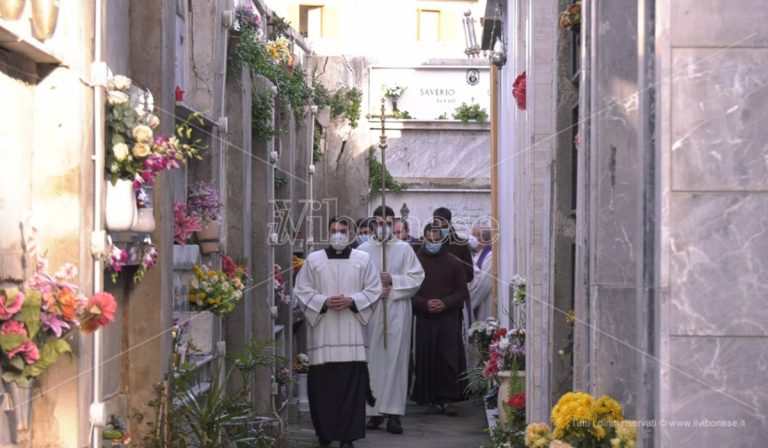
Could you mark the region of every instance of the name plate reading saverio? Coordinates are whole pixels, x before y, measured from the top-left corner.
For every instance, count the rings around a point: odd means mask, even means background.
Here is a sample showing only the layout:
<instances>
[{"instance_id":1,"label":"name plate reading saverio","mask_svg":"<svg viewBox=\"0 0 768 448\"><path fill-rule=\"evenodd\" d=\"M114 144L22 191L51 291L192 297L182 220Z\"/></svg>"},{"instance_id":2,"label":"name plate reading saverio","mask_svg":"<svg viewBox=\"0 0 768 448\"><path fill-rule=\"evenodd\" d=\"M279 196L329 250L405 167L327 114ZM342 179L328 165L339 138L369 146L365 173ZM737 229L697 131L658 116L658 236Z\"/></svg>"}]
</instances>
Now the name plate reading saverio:
<instances>
[{"instance_id":1,"label":"name plate reading saverio","mask_svg":"<svg viewBox=\"0 0 768 448\"><path fill-rule=\"evenodd\" d=\"M463 103L468 105L477 104L488 112L490 104L490 83L488 67L476 66L433 66L407 67L374 67L370 68L368 92L369 103L367 109L371 115L380 116L381 99L386 98L386 111L389 116L395 106L402 113L407 112L411 118L419 120L432 120L447 119L452 120L455 109Z\"/></svg>"}]
</instances>

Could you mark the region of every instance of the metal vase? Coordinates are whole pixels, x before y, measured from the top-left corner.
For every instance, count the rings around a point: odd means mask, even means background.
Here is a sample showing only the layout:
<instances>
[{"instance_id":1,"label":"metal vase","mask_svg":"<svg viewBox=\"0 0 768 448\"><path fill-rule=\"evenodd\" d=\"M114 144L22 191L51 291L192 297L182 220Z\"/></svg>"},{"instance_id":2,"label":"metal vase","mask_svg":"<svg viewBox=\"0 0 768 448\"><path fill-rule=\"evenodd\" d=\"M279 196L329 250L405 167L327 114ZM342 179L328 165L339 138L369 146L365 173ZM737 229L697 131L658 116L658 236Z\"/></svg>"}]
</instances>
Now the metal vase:
<instances>
[{"instance_id":1,"label":"metal vase","mask_svg":"<svg viewBox=\"0 0 768 448\"><path fill-rule=\"evenodd\" d=\"M33 36L37 39L43 41L49 39L54 33L56 29L59 10L59 0L31 0L32 12L32 26Z\"/></svg>"},{"instance_id":2,"label":"metal vase","mask_svg":"<svg viewBox=\"0 0 768 448\"><path fill-rule=\"evenodd\" d=\"M25 4L25 0L0 0L0 16L4 19L9 21L13 21L18 20L21 16L23 12Z\"/></svg>"},{"instance_id":3,"label":"metal vase","mask_svg":"<svg viewBox=\"0 0 768 448\"><path fill-rule=\"evenodd\" d=\"M10 418L9 425L13 443L19 443L21 438L21 434L29 431L31 411L33 396L34 381L24 387L20 386L15 382L4 382L4 386L11 399L9 404L13 407L10 411L6 411Z\"/></svg>"}]
</instances>

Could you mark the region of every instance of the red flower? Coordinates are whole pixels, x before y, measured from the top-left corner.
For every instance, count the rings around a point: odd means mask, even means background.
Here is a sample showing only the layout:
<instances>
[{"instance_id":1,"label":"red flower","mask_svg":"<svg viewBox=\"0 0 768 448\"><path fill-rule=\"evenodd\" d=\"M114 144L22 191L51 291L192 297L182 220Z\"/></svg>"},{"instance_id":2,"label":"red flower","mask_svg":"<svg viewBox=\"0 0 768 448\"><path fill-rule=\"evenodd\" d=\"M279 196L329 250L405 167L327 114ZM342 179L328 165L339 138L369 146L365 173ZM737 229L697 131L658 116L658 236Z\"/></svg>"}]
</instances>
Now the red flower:
<instances>
[{"instance_id":1,"label":"red flower","mask_svg":"<svg viewBox=\"0 0 768 448\"><path fill-rule=\"evenodd\" d=\"M526 73L525 71L518 75L513 84L513 95L516 100L519 110L526 110Z\"/></svg>"},{"instance_id":2,"label":"red flower","mask_svg":"<svg viewBox=\"0 0 768 448\"><path fill-rule=\"evenodd\" d=\"M525 393L521 392L510 397L507 402L507 405L514 409L524 410L526 406Z\"/></svg>"},{"instance_id":3,"label":"red flower","mask_svg":"<svg viewBox=\"0 0 768 448\"><path fill-rule=\"evenodd\" d=\"M115 299L111 294L104 292L100 292L89 298L84 311L84 318L81 322L81 327L82 331L87 333L92 332L114 320L114 316L117 306Z\"/></svg>"},{"instance_id":4,"label":"red flower","mask_svg":"<svg viewBox=\"0 0 768 448\"><path fill-rule=\"evenodd\" d=\"M506 328L502 328L500 329L499 329L494 333L492 337L492 341L496 341L500 339L502 337L506 335L508 330Z\"/></svg>"}]
</instances>

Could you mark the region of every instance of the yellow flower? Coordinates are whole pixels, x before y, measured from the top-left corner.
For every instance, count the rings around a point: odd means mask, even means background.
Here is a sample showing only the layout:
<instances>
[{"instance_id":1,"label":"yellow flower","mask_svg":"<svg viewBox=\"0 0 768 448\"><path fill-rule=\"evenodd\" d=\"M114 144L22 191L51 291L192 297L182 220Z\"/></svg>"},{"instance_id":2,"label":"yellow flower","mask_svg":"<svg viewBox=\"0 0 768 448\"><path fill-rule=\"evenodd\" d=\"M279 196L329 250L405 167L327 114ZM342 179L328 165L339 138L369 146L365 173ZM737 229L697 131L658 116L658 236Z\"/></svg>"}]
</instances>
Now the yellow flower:
<instances>
[{"instance_id":1,"label":"yellow flower","mask_svg":"<svg viewBox=\"0 0 768 448\"><path fill-rule=\"evenodd\" d=\"M132 152L133 156L138 158L142 158L147 157L150 153L151 150L149 145L147 144L142 143L138 143L133 147Z\"/></svg>"},{"instance_id":2,"label":"yellow flower","mask_svg":"<svg viewBox=\"0 0 768 448\"><path fill-rule=\"evenodd\" d=\"M598 420L608 420L623 421L623 418L621 406L616 400L606 395L599 397L595 403L596 412Z\"/></svg>"},{"instance_id":3,"label":"yellow flower","mask_svg":"<svg viewBox=\"0 0 768 448\"><path fill-rule=\"evenodd\" d=\"M545 423L531 423L526 427L525 434L525 443L527 447L536 448L546 448L552 439L551 428Z\"/></svg>"},{"instance_id":4,"label":"yellow flower","mask_svg":"<svg viewBox=\"0 0 768 448\"><path fill-rule=\"evenodd\" d=\"M132 130L133 138L139 143L150 143L153 137L153 133L152 129L148 126L144 125L138 125Z\"/></svg>"},{"instance_id":5,"label":"yellow flower","mask_svg":"<svg viewBox=\"0 0 768 448\"><path fill-rule=\"evenodd\" d=\"M113 154L115 158L118 162L122 162L129 156L130 152L128 146L124 143L117 143L112 148Z\"/></svg>"}]
</instances>

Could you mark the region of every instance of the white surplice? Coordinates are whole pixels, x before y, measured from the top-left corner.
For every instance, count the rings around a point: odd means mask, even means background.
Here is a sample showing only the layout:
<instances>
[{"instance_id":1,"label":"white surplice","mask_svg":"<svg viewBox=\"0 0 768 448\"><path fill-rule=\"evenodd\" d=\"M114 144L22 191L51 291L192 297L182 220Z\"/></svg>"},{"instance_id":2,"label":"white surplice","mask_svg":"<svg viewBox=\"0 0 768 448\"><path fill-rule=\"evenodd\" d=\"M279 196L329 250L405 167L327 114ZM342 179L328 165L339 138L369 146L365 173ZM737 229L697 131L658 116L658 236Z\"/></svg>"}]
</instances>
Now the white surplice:
<instances>
[{"instance_id":1,"label":"white surplice","mask_svg":"<svg viewBox=\"0 0 768 448\"><path fill-rule=\"evenodd\" d=\"M478 268L478 263L481 251L473 255L474 273L474 277L468 286L471 300L473 315L473 321L483 321L493 313L491 296L493 280L492 271L492 260L493 254L490 249L482 261L482 265Z\"/></svg>"},{"instance_id":2,"label":"white surplice","mask_svg":"<svg viewBox=\"0 0 768 448\"><path fill-rule=\"evenodd\" d=\"M295 294L306 317L308 324L308 354L311 366L332 362L366 361L365 336L365 327L373 313L373 304L379 299L381 292L381 282L378 270L367 253L349 248L349 258L329 258L327 250L319 250L309 254L299 272L294 289ZM343 295L352 297L355 309L349 308L339 311L324 307L327 297L337 295Z\"/></svg>"},{"instance_id":3,"label":"white surplice","mask_svg":"<svg viewBox=\"0 0 768 448\"><path fill-rule=\"evenodd\" d=\"M376 400L376 407L367 409L368 415L387 414L404 415L407 397L408 373L412 319L412 309L411 298L418 290L424 278L424 271L412 247L406 242L395 239L387 241L386 252L387 263L386 270L392 277L392 286L387 303L387 349L384 348L384 307L381 301L376 305L367 329L369 340L369 370L372 391ZM357 248L370 254L379 271L382 266L382 243L373 239Z\"/></svg>"}]
</instances>

